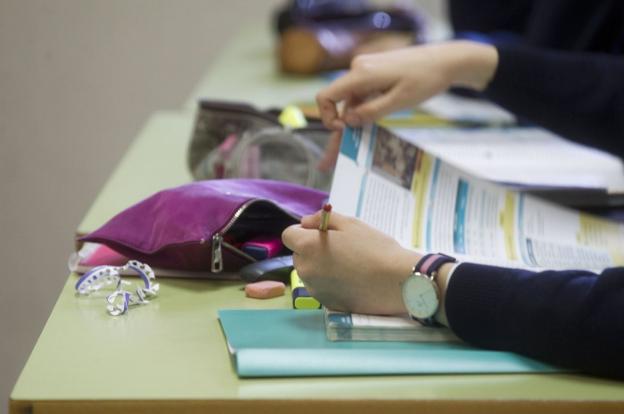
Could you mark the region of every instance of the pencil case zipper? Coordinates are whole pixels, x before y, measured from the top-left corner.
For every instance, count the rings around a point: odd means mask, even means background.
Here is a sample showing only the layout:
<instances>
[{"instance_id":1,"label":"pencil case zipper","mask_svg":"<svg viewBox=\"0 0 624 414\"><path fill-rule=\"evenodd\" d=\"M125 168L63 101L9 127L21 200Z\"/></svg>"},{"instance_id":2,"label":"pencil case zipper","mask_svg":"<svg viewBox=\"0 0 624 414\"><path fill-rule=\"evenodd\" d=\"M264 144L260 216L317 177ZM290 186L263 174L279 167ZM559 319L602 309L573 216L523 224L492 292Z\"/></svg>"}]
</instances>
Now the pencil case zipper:
<instances>
[{"instance_id":1,"label":"pencil case zipper","mask_svg":"<svg viewBox=\"0 0 624 414\"><path fill-rule=\"evenodd\" d=\"M224 240L223 239L224 234L227 233L249 206L257 202L263 202L272 204L281 211L295 220L299 220L299 217L283 209L271 201L259 199L253 199L247 201L239 207L225 225L217 232L212 236L211 243L211 273L219 273L223 271L223 247L243 257L251 262L255 262L257 260Z\"/></svg>"}]
</instances>

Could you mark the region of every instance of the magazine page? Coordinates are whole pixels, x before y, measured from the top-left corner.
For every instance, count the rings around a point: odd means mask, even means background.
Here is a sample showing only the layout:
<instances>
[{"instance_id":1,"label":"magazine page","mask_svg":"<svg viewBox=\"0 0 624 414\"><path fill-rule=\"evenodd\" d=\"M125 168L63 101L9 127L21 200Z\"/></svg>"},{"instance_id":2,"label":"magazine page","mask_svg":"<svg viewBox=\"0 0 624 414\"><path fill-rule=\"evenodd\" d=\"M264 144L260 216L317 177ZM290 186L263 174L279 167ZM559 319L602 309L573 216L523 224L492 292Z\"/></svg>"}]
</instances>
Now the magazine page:
<instances>
[{"instance_id":1,"label":"magazine page","mask_svg":"<svg viewBox=\"0 0 624 414\"><path fill-rule=\"evenodd\" d=\"M329 201L338 212L357 217L398 240L403 246L424 252L438 251L454 255L459 259L491 264L521 267L559 269L582 268L598 270L611 266L624 264L624 225L555 205L537 198L507 189L475 177L450 165L385 129L373 125L358 129L345 129Z\"/></svg>"}]
</instances>

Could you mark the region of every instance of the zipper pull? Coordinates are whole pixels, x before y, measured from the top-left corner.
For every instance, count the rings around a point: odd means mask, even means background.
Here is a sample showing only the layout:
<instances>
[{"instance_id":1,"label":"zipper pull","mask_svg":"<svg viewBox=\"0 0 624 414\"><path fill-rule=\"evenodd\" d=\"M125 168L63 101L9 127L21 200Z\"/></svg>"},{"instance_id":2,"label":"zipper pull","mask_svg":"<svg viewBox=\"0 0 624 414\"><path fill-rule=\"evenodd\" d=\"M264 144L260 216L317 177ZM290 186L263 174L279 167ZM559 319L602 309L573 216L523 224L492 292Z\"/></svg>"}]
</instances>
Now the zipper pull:
<instances>
[{"instance_id":1,"label":"zipper pull","mask_svg":"<svg viewBox=\"0 0 624 414\"><path fill-rule=\"evenodd\" d=\"M215 233L212 238L212 253L211 268L211 272L216 273L220 273L223 269L222 244L223 238L220 233Z\"/></svg>"}]
</instances>

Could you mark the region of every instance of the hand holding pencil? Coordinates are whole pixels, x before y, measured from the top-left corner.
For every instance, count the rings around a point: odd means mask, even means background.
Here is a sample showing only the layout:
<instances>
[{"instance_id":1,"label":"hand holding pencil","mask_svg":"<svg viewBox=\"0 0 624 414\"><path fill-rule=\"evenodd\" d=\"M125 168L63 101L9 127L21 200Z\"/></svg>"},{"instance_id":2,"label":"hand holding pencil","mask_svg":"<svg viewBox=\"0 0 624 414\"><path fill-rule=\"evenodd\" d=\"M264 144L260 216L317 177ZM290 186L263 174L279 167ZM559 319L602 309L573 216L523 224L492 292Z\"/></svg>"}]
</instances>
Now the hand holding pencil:
<instances>
[{"instance_id":1,"label":"hand holding pencil","mask_svg":"<svg viewBox=\"0 0 624 414\"><path fill-rule=\"evenodd\" d=\"M312 297L299 277L296 268L291 273L290 280L293 308L298 309L317 309L321 307L319 301ZM318 231L325 232L328 230L329 220L332 207L331 204L325 204L321 211L320 223L318 227Z\"/></svg>"},{"instance_id":2,"label":"hand holding pencil","mask_svg":"<svg viewBox=\"0 0 624 414\"><path fill-rule=\"evenodd\" d=\"M313 214L302 218L301 223L287 228L281 237L285 245L293 251L293 261L298 274L310 294L324 305L332 309L347 310L358 313L389 314L405 313L400 286L409 274L410 270L420 257L417 253L401 247L397 241L357 219L340 214L328 206Z\"/></svg>"}]
</instances>

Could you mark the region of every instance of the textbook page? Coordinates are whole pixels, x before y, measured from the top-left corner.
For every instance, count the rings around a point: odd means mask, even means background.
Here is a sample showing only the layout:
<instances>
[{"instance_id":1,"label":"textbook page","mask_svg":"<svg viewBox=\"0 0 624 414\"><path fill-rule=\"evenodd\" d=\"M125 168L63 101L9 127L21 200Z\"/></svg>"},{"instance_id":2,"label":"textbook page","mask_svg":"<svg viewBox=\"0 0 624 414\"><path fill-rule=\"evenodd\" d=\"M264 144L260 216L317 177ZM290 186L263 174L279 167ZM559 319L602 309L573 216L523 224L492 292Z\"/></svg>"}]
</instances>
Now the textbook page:
<instances>
[{"instance_id":1,"label":"textbook page","mask_svg":"<svg viewBox=\"0 0 624 414\"><path fill-rule=\"evenodd\" d=\"M431 114L447 120L463 122L473 122L491 125L508 125L516 123L516 118L513 114L501 107L487 100L464 97L449 93L441 93L430 98L419 105L421 109Z\"/></svg>"},{"instance_id":2,"label":"textbook page","mask_svg":"<svg viewBox=\"0 0 624 414\"><path fill-rule=\"evenodd\" d=\"M358 129L345 129L329 199L335 211L357 217L398 240L403 246L424 252L442 252L453 255L459 259L489 264L533 268L563 269L576 268L599 270L607 267L624 264L624 225L556 205L528 195L517 192L475 177L454 167L385 129L373 125Z\"/></svg>"},{"instance_id":3,"label":"textbook page","mask_svg":"<svg viewBox=\"0 0 624 414\"><path fill-rule=\"evenodd\" d=\"M610 193L624 193L624 166L621 159L605 152L568 141L544 129L535 127L512 127L510 128L478 128L468 129L446 128L392 128L393 132L424 150L461 169L482 178L501 183L510 183L533 187L561 187L595 189L605 189Z\"/></svg>"}]
</instances>

